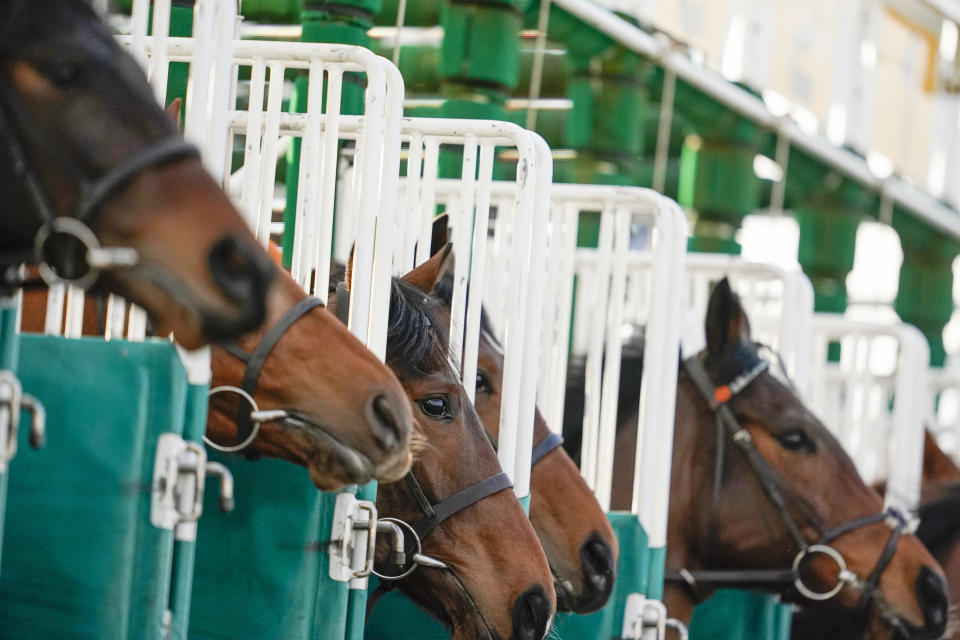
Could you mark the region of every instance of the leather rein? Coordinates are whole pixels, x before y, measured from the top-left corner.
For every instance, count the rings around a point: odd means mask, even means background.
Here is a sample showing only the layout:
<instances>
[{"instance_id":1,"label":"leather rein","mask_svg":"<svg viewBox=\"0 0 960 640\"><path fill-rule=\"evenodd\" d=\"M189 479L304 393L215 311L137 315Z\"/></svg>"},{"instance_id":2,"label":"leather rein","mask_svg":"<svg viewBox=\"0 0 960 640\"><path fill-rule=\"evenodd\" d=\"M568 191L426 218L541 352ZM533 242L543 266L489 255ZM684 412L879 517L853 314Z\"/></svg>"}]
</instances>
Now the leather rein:
<instances>
[{"instance_id":1,"label":"leather rein","mask_svg":"<svg viewBox=\"0 0 960 640\"><path fill-rule=\"evenodd\" d=\"M797 594L809 600L822 601L834 598L846 584L862 592L856 610L858 616L863 615L878 592L880 578L892 559L901 535L914 532L917 522L892 505L879 513L854 519L827 531L820 530L807 505L802 501L784 495L782 478L758 450L746 428L741 426L729 403L751 383L769 368L769 364L758 356L754 350L745 348L734 355L739 357L742 365L726 384L716 385L704 367L701 357L695 356L684 360L682 366L715 417L716 443L712 505L716 502L722 483L726 441L730 440L742 453L799 550L790 568L774 569L688 570L684 568L666 571L665 580L683 585L696 603L703 600L701 585L710 588L762 588L776 591L787 600ZM886 523L891 529L890 535L872 570L865 579L846 567L845 559L831 544L845 534L876 523ZM836 585L825 591L819 591L805 583L800 570L804 560L817 554L829 556L837 565L839 569ZM791 504L798 508L819 533L819 539L814 543L809 543L790 510Z\"/></svg>"}]
</instances>

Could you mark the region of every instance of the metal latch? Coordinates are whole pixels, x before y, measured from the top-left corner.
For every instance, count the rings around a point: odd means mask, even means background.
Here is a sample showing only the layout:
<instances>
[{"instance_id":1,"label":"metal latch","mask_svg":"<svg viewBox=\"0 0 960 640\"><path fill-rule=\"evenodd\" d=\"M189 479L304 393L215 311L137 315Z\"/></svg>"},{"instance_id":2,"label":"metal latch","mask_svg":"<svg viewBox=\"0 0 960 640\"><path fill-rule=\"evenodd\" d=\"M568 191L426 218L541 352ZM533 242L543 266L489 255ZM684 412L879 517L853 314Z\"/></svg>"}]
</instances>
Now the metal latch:
<instances>
[{"instance_id":1,"label":"metal latch","mask_svg":"<svg viewBox=\"0 0 960 640\"><path fill-rule=\"evenodd\" d=\"M205 482L207 474L219 477L221 482L219 504L221 511L228 512L233 509L233 480L229 470L219 463L207 461L206 451L201 444L184 440L180 435L172 433L164 433L158 438L151 493L151 523L160 529L175 530L176 540L193 541L196 537L196 522L202 514Z\"/></svg>"},{"instance_id":2,"label":"metal latch","mask_svg":"<svg viewBox=\"0 0 960 640\"><path fill-rule=\"evenodd\" d=\"M625 607L624 620L621 637L626 640L664 640L666 635L667 619L666 607L663 603L657 600L647 598L641 594L633 593L628 596Z\"/></svg>"},{"instance_id":3,"label":"metal latch","mask_svg":"<svg viewBox=\"0 0 960 640\"><path fill-rule=\"evenodd\" d=\"M363 500L358 500L354 494L345 492L337 495L328 551L329 559L329 575L331 579L342 582L365 578L371 574L373 570L377 528L377 511L374 502Z\"/></svg>"},{"instance_id":4,"label":"metal latch","mask_svg":"<svg viewBox=\"0 0 960 640\"><path fill-rule=\"evenodd\" d=\"M0 473L6 472L9 463L16 454L18 442L18 434L21 411L25 410L31 413L30 443L33 448L41 448L45 442L45 411L42 404L33 396L23 393L20 381L10 370L0 370Z\"/></svg>"}]
</instances>

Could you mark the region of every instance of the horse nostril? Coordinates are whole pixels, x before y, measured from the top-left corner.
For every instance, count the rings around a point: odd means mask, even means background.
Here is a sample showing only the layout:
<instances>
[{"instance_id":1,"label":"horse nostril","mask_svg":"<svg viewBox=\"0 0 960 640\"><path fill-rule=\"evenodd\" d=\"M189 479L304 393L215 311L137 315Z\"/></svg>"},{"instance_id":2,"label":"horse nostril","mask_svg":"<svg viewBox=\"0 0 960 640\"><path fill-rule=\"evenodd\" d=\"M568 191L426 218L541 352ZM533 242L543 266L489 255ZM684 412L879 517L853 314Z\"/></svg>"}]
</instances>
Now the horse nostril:
<instances>
[{"instance_id":1,"label":"horse nostril","mask_svg":"<svg viewBox=\"0 0 960 640\"><path fill-rule=\"evenodd\" d=\"M514 602L512 616L513 632L512 639L517 640L540 640L546 635L553 611L551 602L542 586L537 585L529 589L519 596Z\"/></svg>"},{"instance_id":2,"label":"horse nostril","mask_svg":"<svg viewBox=\"0 0 960 640\"><path fill-rule=\"evenodd\" d=\"M262 295L273 276L274 268L266 256L261 254L256 246L232 235L227 235L214 244L208 256L208 264L213 278L229 299L239 302L244 301L252 295L258 293Z\"/></svg>"},{"instance_id":3,"label":"horse nostril","mask_svg":"<svg viewBox=\"0 0 960 640\"><path fill-rule=\"evenodd\" d=\"M217 241L210 250L207 261L211 277L226 298L241 308L240 316L227 320L222 313L210 314L204 321L205 332L211 339L232 339L257 328L263 323L266 313L266 292L275 274L275 268L265 253L254 244L229 234Z\"/></svg>"},{"instance_id":4,"label":"horse nostril","mask_svg":"<svg viewBox=\"0 0 960 640\"><path fill-rule=\"evenodd\" d=\"M386 395L378 394L369 403L368 418L371 428L380 446L387 451L393 451L399 448L406 439L404 436L406 432L397 418Z\"/></svg>"},{"instance_id":5,"label":"horse nostril","mask_svg":"<svg viewBox=\"0 0 960 640\"><path fill-rule=\"evenodd\" d=\"M941 577L928 567L924 566L920 571L915 584L915 593L924 616L924 625L925 637L939 637L945 630L948 617L949 602L946 585Z\"/></svg>"},{"instance_id":6,"label":"horse nostril","mask_svg":"<svg viewBox=\"0 0 960 640\"><path fill-rule=\"evenodd\" d=\"M615 577L615 569L613 565L613 555L610 546L594 533L581 547L579 553L584 579L584 586L583 593L574 606L574 610L578 613L586 613L601 608L607 601L612 591Z\"/></svg>"}]
</instances>

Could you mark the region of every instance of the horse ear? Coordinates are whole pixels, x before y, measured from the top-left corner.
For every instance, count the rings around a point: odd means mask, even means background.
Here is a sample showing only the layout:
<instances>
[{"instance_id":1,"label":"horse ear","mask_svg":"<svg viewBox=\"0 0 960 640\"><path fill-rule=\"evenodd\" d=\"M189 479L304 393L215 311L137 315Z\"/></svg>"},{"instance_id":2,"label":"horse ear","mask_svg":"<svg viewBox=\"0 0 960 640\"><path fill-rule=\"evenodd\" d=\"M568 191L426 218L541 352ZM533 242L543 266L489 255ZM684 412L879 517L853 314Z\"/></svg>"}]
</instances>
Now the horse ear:
<instances>
[{"instance_id":1,"label":"horse ear","mask_svg":"<svg viewBox=\"0 0 960 640\"><path fill-rule=\"evenodd\" d=\"M182 98L176 96L168 105L165 110L168 116L176 127L179 128L181 123L180 119L182 104Z\"/></svg>"},{"instance_id":2,"label":"horse ear","mask_svg":"<svg viewBox=\"0 0 960 640\"><path fill-rule=\"evenodd\" d=\"M732 290L727 278L723 278L715 287L709 300L706 317L705 326L708 353L713 356L718 356L734 347L750 340L750 329L748 319L741 305L738 297Z\"/></svg>"},{"instance_id":3,"label":"horse ear","mask_svg":"<svg viewBox=\"0 0 960 640\"><path fill-rule=\"evenodd\" d=\"M446 272L453 269L454 256L452 249L452 243L448 243L428 260L405 275L401 279L405 282L412 284L427 294L432 293L436 285Z\"/></svg>"},{"instance_id":4,"label":"horse ear","mask_svg":"<svg viewBox=\"0 0 960 640\"><path fill-rule=\"evenodd\" d=\"M449 218L448 214L444 213L434 219L432 226L431 246L430 255L432 256L445 247L449 240Z\"/></svg>"}]
</instances>

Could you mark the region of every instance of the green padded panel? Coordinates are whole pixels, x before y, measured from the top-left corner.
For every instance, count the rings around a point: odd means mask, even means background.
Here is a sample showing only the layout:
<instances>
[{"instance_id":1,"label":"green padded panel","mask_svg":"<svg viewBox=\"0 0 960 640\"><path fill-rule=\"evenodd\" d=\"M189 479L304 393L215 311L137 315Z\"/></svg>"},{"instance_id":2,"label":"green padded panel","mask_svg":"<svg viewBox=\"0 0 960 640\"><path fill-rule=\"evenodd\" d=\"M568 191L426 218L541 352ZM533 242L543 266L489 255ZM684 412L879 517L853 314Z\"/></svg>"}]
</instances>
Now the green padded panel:
<instances>
[{"instance_id":1,"label":"green padded panel","mask_svg":"<svg viewBox=\"0 0 960 640\"><path fill-rule=\"evenodd\" d=\"M224 463L232 472L235 480L236 508L230 515L218 512L215 492L207 491L198 534L189 629L190 640L252 638L259 640L336 640L345 637L348 584L329 580L325 545L330 533L335 495L317 492L305 469L284 461L266 459L255 462L211 452L209 458Z\"/></svg>"},{"instance_id":2,"label":"green padded panel","mask_svg":"<svg viewBox=\"0 0 960 640\"><path fill-rule=\"evenodd\" d=\"M173 345L166 340L137 343L22 335L20 376L25 390L39 398L47 410L48 439L44 449L32 452L27 445L27 429L20 432L20 450L8 495L6 543L0 585L0 626L6 639L60 638L68 628L70 638L159 638L169 595L172 533L152 527L149 520L150 492L157 437L162 433L181 431L185 408L186 378Z\"/></svg>"},{"instance_id":3,"label":"green padded panel","mask_svg":"<svg viewBox=\"0 0 960 640\"><path fill-rule=\"evenodd\" d=\"M636 515L626 512L611 512L607 515L620 546L616 581L610 599L605 607L589 615L559 614L554 624L554 630L565 640L588 640L618 637L622 629L625 604L628 595L632 593L646 593L649 573L649 553L648 538Z\"/></svg>"},{"instance_id":4,"label":"green padded panel","mask_svg":"<svg viewBox=\"0 0 960 640\"><path fill-rule=\"evenodd\" d=\"M556 618L552 634L565 640L593 640L618 636L621 630L627 595L636 592L645 593L647 589L649 554L646 534L635 515L622 512L612 512L607 514L620 545L617 580L610 601L606 607L590 615L559 614ZM440 640L449 638L449 634L435 621L397 591L383 595L367 623L365 637L370 640L417 638L421 640ZM375 588L375 582L371 580L371 589Z\"/></svg>"},{"instance_id":5,"label":"green padded panel","mask_svg":"<svg viewBox=\"0 0 960 640\"><path fill-rule=\"evenodd\" d=\"M790 634L791 610L788 606L778 603L773 597L757 592L741 590L720 590L704 603L695 608L690 630L690 640L789 640Z\"/></svg>"},{"instance_id":6,"label":"green padded panel","mask_svg":"<svg viewBox=\"0 0 960 640\"><path fill-rule=\"evenodd\" d=\"M420 640L447 640L451 637L442 625L396 590L392 590L382 596L367 621L364 636L367 640L397 640L413 638ZM378 586L377 578L371 578L369 588L370 592ZM431 569L418 568L418 571Z\"/></svg>"}]
</instances>

